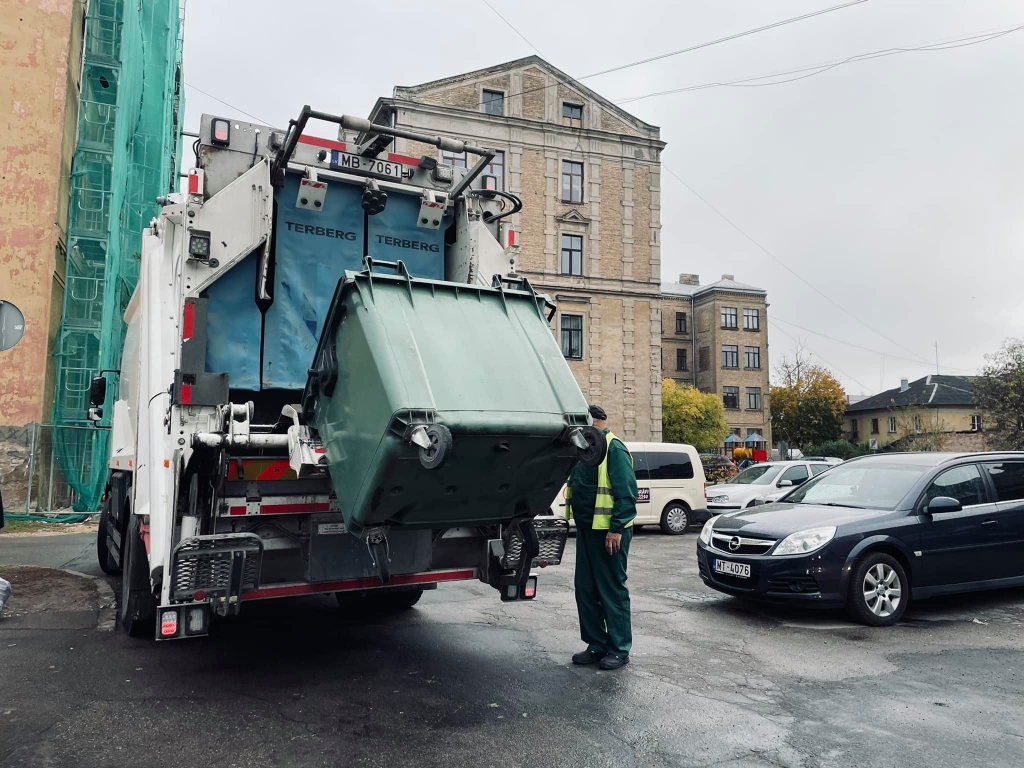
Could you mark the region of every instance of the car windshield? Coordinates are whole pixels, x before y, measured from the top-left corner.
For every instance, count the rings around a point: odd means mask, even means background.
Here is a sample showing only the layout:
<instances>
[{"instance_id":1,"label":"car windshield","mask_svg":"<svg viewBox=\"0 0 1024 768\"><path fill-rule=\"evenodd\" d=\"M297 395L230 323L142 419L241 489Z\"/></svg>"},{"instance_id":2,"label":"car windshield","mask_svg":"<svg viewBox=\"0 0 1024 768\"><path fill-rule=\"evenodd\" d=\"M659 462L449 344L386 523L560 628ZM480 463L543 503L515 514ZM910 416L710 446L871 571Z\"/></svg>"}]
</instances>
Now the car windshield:
<instances>
[{"instance_id":1,"label":"car windshield","mask_svg":"<svg viewBox=\"0 0 1024 768\"><path fill-rule=\"evenodd\" d=\"M782 467L778 465L772 465L763 464L750 467L740 472L732 478L728 480L728 484L741 484L769 485L779 472Z\"/></svg>"},{"instance_id":2,"label":"car windshield","mask_svg":"<svg viewBox=\"0 0 1024 768\"><path fill-rule=\"evenodd\" d=\"M790 503L816 504L885 510L893 510L907 494L915 483L929 468L924 466L858 462L847 465L839 465L809 481L785 497L784 501Z\"/></svg>"}]
</instances>

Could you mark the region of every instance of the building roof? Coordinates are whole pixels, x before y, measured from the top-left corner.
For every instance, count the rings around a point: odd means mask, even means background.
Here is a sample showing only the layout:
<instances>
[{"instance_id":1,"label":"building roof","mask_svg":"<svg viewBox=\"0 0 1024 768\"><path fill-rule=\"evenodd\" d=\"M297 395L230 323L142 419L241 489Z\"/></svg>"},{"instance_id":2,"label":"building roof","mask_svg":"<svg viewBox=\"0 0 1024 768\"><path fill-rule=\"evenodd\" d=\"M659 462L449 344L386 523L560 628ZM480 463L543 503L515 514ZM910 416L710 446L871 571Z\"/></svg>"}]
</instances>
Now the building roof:
<instances>
[{"instance_id":1,"label":"building roof","mask_svg":"<svg viewBox=\"0 0 1024 768\"><path fill-rule=\"evenodd\" d=\"M853 413L911 406L930 407L951 406L970 407L975 405L973 377L942 375L931 375L908 383L907 391L902 391L900 386L863 399L848 406L845 412Z\"/></svg>"},{"instance_id":2,"label":"building roof","mask_svg":"<svg viewBox=\"0 0 1024 768\"><path fill-rule=\"evenodd\" d=\"M716 290L727 291L737 293L747 293L762 296L766 295L766 290L747 284L741 283L733 279L724 278L713 283L705 285L691 285L676 283L661 283L661 290L663 294L695 297Z\"/></svg>"},{"instance_id":3,"label":"building roof","mask_svg":"<svg viewBox=\"0 0 1024 768\"><path fill-rule=\"evenodd\" d=\"M604 108L629 123L648 132L658 132L659 128L644 121L589 88L555 67L540 56L533 55L473 71L411 86L395 86L393 90L393 99L414 99L420 93L479 79L491 77L504 72L529 66L535 66L546 71L557 81L583 94L597 102Z\"/></svg>"}]
</instances>

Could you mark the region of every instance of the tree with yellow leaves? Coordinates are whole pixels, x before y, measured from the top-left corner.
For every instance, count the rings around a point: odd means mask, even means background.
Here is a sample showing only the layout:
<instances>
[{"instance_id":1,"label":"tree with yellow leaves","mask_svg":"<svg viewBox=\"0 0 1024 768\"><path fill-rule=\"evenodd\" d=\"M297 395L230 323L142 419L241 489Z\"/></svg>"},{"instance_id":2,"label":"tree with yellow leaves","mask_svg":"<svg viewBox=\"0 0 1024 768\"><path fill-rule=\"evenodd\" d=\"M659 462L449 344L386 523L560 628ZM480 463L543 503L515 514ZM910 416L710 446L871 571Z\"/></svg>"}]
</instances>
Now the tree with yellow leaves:
<instances>
[{"instance_id":1,"label":"tree with yellow leaves","mask_svg":"<svg viewBox=\"0 0 1024 768\"><path fill-rule=\"evenodd\" d=\"M799 348L793 360L784 357L776 371L775 378L779 383L771 387L771 418L773 434L776 438L786 440L795 446L803 446L841 438L843 434L843 417L847 404L845 391L839 382L826 367L807 361Z\"/></svg>"},{"instance_id":2,"label":"tree with yellow leaves","mask_svg":"<svg viewBox=\"0 0 1024 768\"><path fill-rule=\"evenodd\" d=\"M707 394L688 386L680 385L671 379L664 379L662 386L662 430L663 438L666 442L691 444L699 449L708 449L720 447L731 430L726 423L723 402L713 394Z\"/></svg>"}]
</instances>

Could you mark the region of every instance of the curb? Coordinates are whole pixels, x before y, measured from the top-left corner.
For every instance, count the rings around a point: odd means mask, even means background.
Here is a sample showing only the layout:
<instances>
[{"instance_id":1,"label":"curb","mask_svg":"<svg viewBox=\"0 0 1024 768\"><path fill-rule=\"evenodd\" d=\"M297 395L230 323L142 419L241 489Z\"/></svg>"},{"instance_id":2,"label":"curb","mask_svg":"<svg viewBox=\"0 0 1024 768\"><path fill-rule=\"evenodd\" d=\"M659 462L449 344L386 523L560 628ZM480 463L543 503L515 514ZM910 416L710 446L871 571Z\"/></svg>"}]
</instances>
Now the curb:
<instances>
[{"instance_id":1,"label":"curb","mask_svg":"<svg viewBox=\"0 0 1024 768\"><path fill-rule=\"evenodd\" d=\"M56 568L52 570L64 572L79 577L91 580L95 583L97 591L98 609L96 631L112 632L116 626L116 598L113 590L105 580L99 577L93 576L69 569Z\"/></svg>"}]
</instances>

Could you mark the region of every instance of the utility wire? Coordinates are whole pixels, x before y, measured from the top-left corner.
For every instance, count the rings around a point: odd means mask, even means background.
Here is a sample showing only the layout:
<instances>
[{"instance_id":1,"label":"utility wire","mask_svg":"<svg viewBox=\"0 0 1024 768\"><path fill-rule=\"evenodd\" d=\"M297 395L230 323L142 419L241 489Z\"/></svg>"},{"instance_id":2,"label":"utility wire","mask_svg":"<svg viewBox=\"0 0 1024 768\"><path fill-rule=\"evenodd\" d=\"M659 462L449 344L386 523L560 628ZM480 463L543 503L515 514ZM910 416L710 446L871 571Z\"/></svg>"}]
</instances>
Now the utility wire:
<instances>
[{"instance_id":1,"label":"utility wire","mask_svg":"<svg viewBox=\"0 0 1024 768\"><path fill-rule=\"evenodd\" d=\"M210 98L255 120L265 125L273 125L272 121L267 121L223 100L204 90L197 87L186 81L185 83L186 87L190 88Z\"/></svg>"},{"instance_id":2,"label":"utility wire","mask_svg":"<svg viewBox=\"0 0 1024 768\"><path fill-rule=\"evenodd\" d=\"M854 0L844 4L786 19L757 28L748 30L721 38L645 59L620 65L609 69L575 78L576 82L612 72L620 71L658 60L705 48L817 16L867 2L869 0ZM528 40L518 29L495 9L488 0L481 1L539 55L544 56L539 49ZM570 86L555 78L557 82L522 90L517 93L506 95L510 98L548 89L560 85ZM485 102L481 101L476 107L483 106Z\"/></svg>"},{"instance_id":3,"label":"utility wire","mask_svg":"<svg viewBox=\"0 0 1024 768\"><path fill-rule=\"evenodd\" d=\"M907 53L949 50L984 43L1024 29L1024 24L1010 28L937 41L913 47L884 49L855 55L841 60L812 65L755 76L745 77L727 81L719 81L683 87L617 99L613 99L614 103L621 104L633 103L645 99L694 91L722 87L766 87L790 83L825 73L842 65ZM769 82L756 82L770 78L785 77L789 75L801 75L797 77Z\"/></svg>"},{"instance_id":4,"label":"utility wire","mask_svg":"<svg viewBox=\"0 0 1024 768\"><path fill-rule=\"evenodd\" d=\"M811 283L754 239L700 194L662 161L662 167L708 207L741 235L761 251L816 293L841 310L850 317L891 344L902 349L910 354L915 355L913 351L893 340L872 326ZM918 362L927 362L918 357Z\"/></svg>"},{"instance_id":5,"label":"utility wire","mask_svg":"<svg viewBox=\"0 0 1024 768\"><path fill-rule=\"evenodd\" d=\"M774 314L771 319L776 322L780 322L811 334L858 349L892 359L915 363L921 365L926 365L930 368L933 364L922 361L890 354L879 350L866 347L843 339L837 338L783 319ZM977 371L946 365L942 365L949 370L973 374Z\"/></svg>"},{"instance_id":6,"label":"utility wire","mask_svg":"<svg viewBox=\"0 0 1024 768\"><path fill-rule=\"evenodd\" d=\"M868 387L858 380L823 358L820 354L815 353L807 344L802 345L812 355L816 357L827 366L859 386L866 392L871 392L872 388ZM801 346L801 342L776 324L774 328L793 341L794 345L798 348ZM769 317L769 323L772 324L774 318Z\"/></svg>"}]
</instances>

